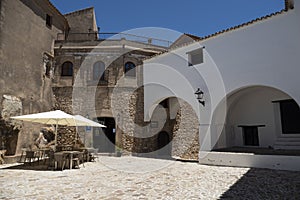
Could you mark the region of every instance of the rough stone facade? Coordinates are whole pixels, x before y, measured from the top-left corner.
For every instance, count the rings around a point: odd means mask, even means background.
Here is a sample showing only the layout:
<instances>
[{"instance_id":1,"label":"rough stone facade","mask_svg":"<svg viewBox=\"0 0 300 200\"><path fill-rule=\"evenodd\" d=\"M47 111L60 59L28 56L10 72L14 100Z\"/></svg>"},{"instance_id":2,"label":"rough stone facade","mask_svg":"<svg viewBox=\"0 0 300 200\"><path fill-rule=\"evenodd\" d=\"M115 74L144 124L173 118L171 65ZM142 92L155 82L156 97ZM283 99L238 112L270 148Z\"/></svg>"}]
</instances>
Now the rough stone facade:
<instances>
[{"instance_id":1,"label":"rough stone facade","mask_svg":"<svg viewBox=\"0 0 300 200\"><path fill-rule=\"evenodd\" d=\"M173 130L174 137L173 141L172 156L175 157L186 160L198 160L199 146L199 130L198 126L199 122L197 117L194 111L190 105L185 102L180 100L181 101L180 103L181 107L176 117L176 123Z\"/></svg>"},{"instance_id":2,"label":"rough stone facade","mask_svg":"<svg viewBox=\"0 0 300 200\"><path fill-rule=\"evenodd\" d=\"M0 63L1 67L0 79L1 93L0 112L1 148L9 148L8 155L20 154L20 149L29 146L38 135L39 129L44 125L34 125L30 123L22 123L9 120L10 116L33 113L58 109L71 114L80 114L94 120L99 119L109 119L111 127L101 130L100 134L108 136L114 134L113 139L116 150L122 149L123 153L128 154L147 156L164 156L185 159L197 159L198 147L196 120L188 120L193 113L187 104L178 108L177 118L170 116L170 100L166 99L158 104L154 111L150 122L144 122L143 60L168 50L167 48L150 44L153 39L149 39L144 43L124 38L103 40L99 35L93 7L78 11L62 16L52 5L48 0L35 0L31 1L23 0L2 0L0 6L1 13L0 28L1 35L0 42ZM57 141L58 145L81 145L92 146L96 148L96 131L87 131L83 128L67 127L59 127ZM126 73L126 67L128 63L135 66L133 71ZM50 28L46 23L47 14L52 17L52 25ZM95 68L105 65L105 72L95 76L100 71ZM24 40L24 31L28 37ZM22 34L17 30L24 30ZM65 68L67 63L70 68ZM84 142L81 135L85 137Z\"/></svg>"},{"instance_id":3,"label":"rough stone facade","mask_svg":"<svg viewBox=\"0 0 300 200\"><path fill-rule=\"evenodd\" d=\"M39 131L37 126L24 124L23 126L11 126L11 121L9 117L22 114L26 114L47 111L53 107L53 96L51 86L51 79L52 63L54 52L53 45L58 33L63 33L67 26L67 22L59 12L46 0L1 0L0 15L0 88L1 88L0 95L1 100L0 113L1 128L0 129L2 141L1 148L5 148L10 156L20 152L21 148L27 146L31 141L27 141L33 138L34 133ZM46 25L46 15L52 16L52 22L51 27ZM16 105L18 112L14 109L10 109ZM9 142L5 135L9 134Z\"/></svg>"}]
</instances>

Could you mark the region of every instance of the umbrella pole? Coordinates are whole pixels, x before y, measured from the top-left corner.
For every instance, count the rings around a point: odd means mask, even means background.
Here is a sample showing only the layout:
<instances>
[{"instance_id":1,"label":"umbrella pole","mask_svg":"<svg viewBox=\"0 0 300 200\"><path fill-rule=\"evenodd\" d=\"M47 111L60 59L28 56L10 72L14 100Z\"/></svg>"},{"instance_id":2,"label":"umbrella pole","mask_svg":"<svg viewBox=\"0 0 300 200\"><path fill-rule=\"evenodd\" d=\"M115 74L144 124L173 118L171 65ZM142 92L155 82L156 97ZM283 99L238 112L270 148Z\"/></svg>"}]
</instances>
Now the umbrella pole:
<instances>
[{"instance_id":1,"label":"umbrella pole","mask_svg":"<svg viewBox=\"0 0 300 200\"><path fill-rule=\"evenodd\" d=\"M58 121L57 121L55 129L55 145L54 149L56 152L57 142L57 133L58 125Z\"/></svg>"}]
</instances>

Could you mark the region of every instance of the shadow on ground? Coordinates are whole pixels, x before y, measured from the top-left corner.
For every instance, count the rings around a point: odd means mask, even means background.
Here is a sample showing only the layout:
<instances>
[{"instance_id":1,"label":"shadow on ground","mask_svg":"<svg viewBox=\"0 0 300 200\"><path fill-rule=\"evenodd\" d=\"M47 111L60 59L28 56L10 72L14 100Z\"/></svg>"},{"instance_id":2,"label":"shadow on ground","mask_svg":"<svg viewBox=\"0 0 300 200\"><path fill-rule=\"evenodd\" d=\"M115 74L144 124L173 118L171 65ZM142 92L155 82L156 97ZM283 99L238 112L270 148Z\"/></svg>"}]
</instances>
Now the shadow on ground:
<instances>
[{"instance_id":1,"label":"shadow on ground","mask_svg":"<svg viewBox=\"0 0 300 200\"><path fill-rule=\"evenodd\" d=\"M46 162L44 161L35 161L37 162L25 163L17 163L13 165L11 165L7 167L2 167L0 170L5 170L7 169L12 170L27 170L44 171L50 171L54 170L54 167L48 166L50 165Z\"/></svg>"},{"instance_id":2,"label":"shadow on ground","mask_svg":"<svg viewBox=\"0 0 300 200\"><path fill-rule=\"evenodd\" d=\"M219 199L253 199L254 195L256 198L254 199L300 199L300 173L298 172L271 170L271 174L269 169L255 169L251 169L241 178L224 193L222 195Z\"/></svg>"}]
</instances>

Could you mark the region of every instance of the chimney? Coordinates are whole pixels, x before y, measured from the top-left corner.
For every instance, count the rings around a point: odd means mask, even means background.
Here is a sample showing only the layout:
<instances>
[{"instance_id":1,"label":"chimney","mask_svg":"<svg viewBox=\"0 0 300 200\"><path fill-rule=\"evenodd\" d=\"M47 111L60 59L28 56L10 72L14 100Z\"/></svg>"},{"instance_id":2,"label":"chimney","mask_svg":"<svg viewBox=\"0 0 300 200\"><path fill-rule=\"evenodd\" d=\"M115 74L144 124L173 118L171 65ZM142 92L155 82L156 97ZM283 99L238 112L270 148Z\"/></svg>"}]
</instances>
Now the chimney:
<instances>
[{"instance_id":1,"label":"chimney","mask_svg":"<svg viewBox=\"0 0 300 200\"><path fill-rule=\"evenodd\" d=\"M294 0L285 0L285 11L287 11L291 9L294 9Z\"/></svg>"}]
</instances>

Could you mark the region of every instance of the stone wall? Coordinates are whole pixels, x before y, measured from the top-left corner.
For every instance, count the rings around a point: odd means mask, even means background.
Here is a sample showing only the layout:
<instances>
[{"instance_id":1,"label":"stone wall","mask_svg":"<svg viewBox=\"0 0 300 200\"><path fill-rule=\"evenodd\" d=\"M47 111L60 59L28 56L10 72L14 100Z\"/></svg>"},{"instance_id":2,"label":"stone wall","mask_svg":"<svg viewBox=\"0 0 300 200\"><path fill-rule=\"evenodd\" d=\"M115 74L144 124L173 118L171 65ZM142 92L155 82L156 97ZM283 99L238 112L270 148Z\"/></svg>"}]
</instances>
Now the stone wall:
<instances>
[{"instance_id":1,"label":"stone wall","mask_svg":"<svg viewBox=\"0 0 300 200\"><path fill-rule=\"evenodd\" d=\"M55 104L54 109L57 110L61 110L69 114L73 114L72 101L72 93L73 89L72 87L56 88L54 86L53 91L55 98ZM66 145L70 145L74 146L76 144L80 144L81 146L83 142L81 141L78 133L76 127L59 126L58 131L57 140L57 144L65 146Z\"/></svg>"},{"instance_id":2,"label":"stone wall","mask_svg":"<svg viewBox=\"0 0 300 200\"><path fill-rule=\"evenodd\" d=\"M154 156L158 154L158 136L160 132L168 132L171 142L170 144L172 148L171 157L178 158L185 160L197 160L199 151L198 126L198 120L192 108L186 103L180 101L180 108L175 119L170 119L169 108L165 108L158 106L154 111L150 122L144 122L144 108L143 87L138 89L122 87L117 88L101 87L97 89L89 87L77 88L77 90L81 95L82 99L77 99L76 103L72 102L72 87L58 87L53 89L57 101L56 108L63 110L69 113L78 112L83 112L92 113L91 110L96 109L96 116L89 115L91 118L100 117L115 117L117 129L116 136L116 145L122 149L125 154L148 153ZM58 137L59 143L66 144L73 143L68 141L75 141L77 136L71 133L71 131L67 128L63 135ZM95 100L95 108L92 108L93 102ZM66 139L59 139L63 137Z\"/></svg>"},{"instance_id":3,"label":"stone wall","mask_svg":"<svg viewBox=\"0 0 300 200\"><path fill-rule=\"evenodd\" d=\"M76 11L65 15L69 23L70 27L69 35L68 35L67 39L70 40L94 40L98 39L97 33L98 31L95 17L94 8L88 8L82 10Z\"/></svg>"},{"instance_id":4,"label":"stone wall","mask_svg":"<svg viewBox=\"0 0 300 200\"><path fill-rule=\"evenodd\" d=\"M184 103L176 119L170 119L170 108L159 105L155 108L150 122L144 122L144 87L137 88L142 84L143 70L137 66L137 77L123 77L124 73L124 64L128 61L134 62L138 66L142 64L142 61L128 53L116 58L111 61L114 54L110 55L111 50L109 45L114 46L129 41L106 41L105 44L101 44L97 41L67 41L64 43L55 43L59 46L62 45L62 48L57 48L55 54L56 66L56 70L54 82L54 91L57 102L57 107L70 113L85 115L88 114L91 119L102 117L114 118L116 122L116 145L123 150L124 154L135 154L148 153L155 156L159 154L161 145L159 139L159 134L163 132L168 134L170 141L169 146L171 147L170 156L183 159L192 160L196 160L198 155L199 148L197 118L190 120L190 118L195 116L191 108ZM105 85L92 80L93 75L92 71L93 64L98 61L105 62L106 68L105 76L107 81ZM61 66L66 61L71 61L74 66L74 77L60 77ZM87 46L96 47L100 45L107 48L93 49L81 49L80 46ZM114 49L114 53L122 53L121 49ZM92 131L88 137L92 138ZM69 88L74 85L73 90ZM68 136L73 140L73 136ZM137 54L142 52L135 52Z\"/></svg>"},{"instance_id":5,"label":"stone wall","mask_svg":"<svg viewBox=\"0 0 300 200\"><path fill-rule=\"evenodd\" d=\"M180 109L176 117L176 123L173 130L172 152L172 156L178 158L185 160L198 160L198 155L200 146L199 145L199 124L198 119L195 113L190 105L185 102L179 99L180 103Z\"/></svg>"},{"instance_id":6,"label":"stone wall","mask_svg":"<svg viewBox=\"0 0 300 200\"><path fill-rule=\"evenodd\" d=\"M0 102L0 111L1 109L0 118L0 149L5 149L7 150L6 155L13 155L16 153L18 137L19 130L21 129L22 125L23 124L19 121L13 120L10 119L11 116L16 116L21 114L22 112L22 103L20 99L16 97L12 96L4 95L3 96Z\"/></svg>"},{"instance_id":7,"label":"stone wall","mask_svg":"<svg viewBox=\"0 0 300 200\"><path fill-rule=\"evenodd\" d=\"M39 129L34 125L25 125L21 127L14 124L10 124L10 120L6 116L13 116L23 114L35 113L45 111L49 111L53 105L53 96L51 88L51 78L47 71L46 62L51 64L51 55L53 55L53 44L58 32L63 32L65 25L65 20L50 6L49 2L45 0L37 1L15 0L1 0L0 21L0 89L0 97L9 96L14 99L18 99L18 106L21 112L15 112L10 109L4 110L6 106L4 104L9 101L6 97L0 101L4 107L0 107L1 117L1 123L0 132L11 135L6 140L6 142L9 154L20 153L22 147L29 145L34 134ZM45 22L46 14L53 15L53 24L51 28L47 27ZM9 138L15 138L9 142ZM51 72L51 65L49 67Z\"/></svg>"}]
</instances>

